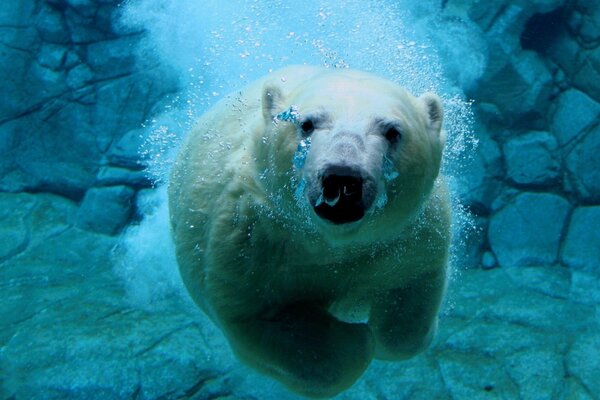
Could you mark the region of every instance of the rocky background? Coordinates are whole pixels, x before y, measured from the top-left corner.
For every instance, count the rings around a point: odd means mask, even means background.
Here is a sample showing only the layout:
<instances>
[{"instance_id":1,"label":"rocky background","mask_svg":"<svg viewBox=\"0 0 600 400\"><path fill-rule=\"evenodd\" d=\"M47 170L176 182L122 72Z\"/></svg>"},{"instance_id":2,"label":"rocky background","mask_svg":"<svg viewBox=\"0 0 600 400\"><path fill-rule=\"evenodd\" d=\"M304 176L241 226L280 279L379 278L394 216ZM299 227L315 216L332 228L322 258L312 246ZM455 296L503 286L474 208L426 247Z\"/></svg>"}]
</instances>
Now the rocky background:
<instances>
[{"instance_id":1,"label":"rocky background","mask_svg":"<svg viewBox=\"0 0 600 400\"><path fill-rule=\"evenodd\" d=\"M148 311L128 304L122 281L114 274L111 257L124 228L139 221L136 198L152 189L139 149L147 133L141 126L163 110L170 97L181 89L175 73L151 57L135 57L135 49L145 34L112 24L121 2L116 0L32 0L3 2L0 7L0 285L3 295L0 305L0 398L160 398L235 399L294 398L280 387L244 368L232 358L220 334L183 296L169 298ZM460 197L473 215L479 229L469 237L466 255L452 280L436 344L422 356L400 364L375 363L356 386L339 397L343 399L465 399L469 398L596 399L600 390L600 156L600 2L584 0L444 0L444 19L471 22L488 45L488 62L482 77L466 94L475 101L475 131L480 143L460 187Z\"/></svg>"},{"instance_id":2,"label":"rocky background","mask_svg":"<svg viewBox=\"0 0 600 400\"><path fill-rule=\"evenodd\" d=\"M138 150L143 141L142 124L164 109L160 102L178 90L177 79L155 60L135 58L135 50L144 33L120 30L112 23L121 1L113 0L42 0L36 1L4 1L0 7L0 63L2 70L0 109L0 190L5 192L50 193L62 196L78 204L79 208L73 217L73 223L84 229L112 235L117 234L135 217L135 199L137 191L150 187L151 183L144 172Z\"/></svg>"},{"instance_id":3,"label":"rocky background","mask_svg":"<svg viewBox=\"0 0 600 400\"><path fill-rule=\"evenodd\" d=\"M600 208L600 123L600 3L592 1L473 1L449 0L446 5L448 13L472 20L480 27L489 47L487 68L475 87L466 93L475 100L475 109L478 121L476 129L480 144L461 197L479 221L481 236L475 239L475 257L469 265L483 267L560 264L572 270L597 270L600 257L600 235L595 227L599 226Z\"/></svg>"}]
</instances>

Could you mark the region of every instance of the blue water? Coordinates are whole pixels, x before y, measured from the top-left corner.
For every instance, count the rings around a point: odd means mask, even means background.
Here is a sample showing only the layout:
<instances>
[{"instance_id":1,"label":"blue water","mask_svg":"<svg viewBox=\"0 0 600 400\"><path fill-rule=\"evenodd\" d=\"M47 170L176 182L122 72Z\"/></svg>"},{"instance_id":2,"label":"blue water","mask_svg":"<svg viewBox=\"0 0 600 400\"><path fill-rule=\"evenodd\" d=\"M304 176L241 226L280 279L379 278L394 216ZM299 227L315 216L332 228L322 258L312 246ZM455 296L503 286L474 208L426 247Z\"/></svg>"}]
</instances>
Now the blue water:
<instances>
[{"instance_id":1,"label":"blue water","mask_svg":"<svg viewBox=\"0 0 600 400\"><path fill-rule=\"evenodd\" d=\"M0 274L0 399L41 398L202 398L294 399L299 397L235 360L222 333L190 301L178 272L170 233L166 191L169 172L181 141L203 113L223 97L271 71L293 63L365 70L399 83L415 95L431 90L442 97L447 140L442 168L451 186L453 222L450 276L438 334L429 351L403 363L374 362L361 379L338 399L362 399L597 398L600 391L600 274L597 261L600 256L600 190L597 182L600 118L600 91L587 64L571 72L570 65L598 52L597 2L538 2L483 6L479 2L443 1L309 0L302 2L271 0L129 0L117 6L108 1L38 1L29 3L7 2L0 6L0 65L8 71L0 86L7 94L0 104ZM142 159L146 170L126 159L108 178L101 173L115 162L109 155L118 139L133 131L143 141L132 157ZM111 54L98 27L142 38ZM142 69L162 71L136 90L110 85ZM80 223L89 214L114 216L124 210L123 225L105 230ZM301 170L311 146L309 137L299 143L292 165ZM167 88L159 106L150 110L142 99L162 84ZM124 184L110 181L125 170L143 173ZM383 162L386 181L397 179L397 172L386 158ZM277 116L277 120L296 123L294 109ZM504 50L520 61L502 66ZM112 63L118 62L123 72L110 77ZM13 22L11 16L29 13L34 17ZM375 206L383 208L388 199L380 195ZM105 188L115 189L104 204ZM516 113L520 105L529 107L522 116ZM292 182L300 193L305 182ZM588 52L573 58L568 51ZM92 2L99 12L88 14ZM118 112L108 106L119 102Z\"/></svg>"}]
</instances>

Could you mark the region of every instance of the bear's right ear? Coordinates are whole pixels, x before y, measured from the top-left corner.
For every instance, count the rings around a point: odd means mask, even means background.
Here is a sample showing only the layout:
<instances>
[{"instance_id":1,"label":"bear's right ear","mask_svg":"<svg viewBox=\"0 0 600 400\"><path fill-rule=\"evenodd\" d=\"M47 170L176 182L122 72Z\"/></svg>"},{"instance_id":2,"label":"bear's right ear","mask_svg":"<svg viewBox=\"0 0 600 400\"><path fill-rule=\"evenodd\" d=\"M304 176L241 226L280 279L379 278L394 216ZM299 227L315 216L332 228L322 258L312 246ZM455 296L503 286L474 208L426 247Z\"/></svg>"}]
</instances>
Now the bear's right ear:
<instances>
[{"instance_id":1,"label":"bear's right ear","mask_svg":"<svg viewBox=\"0 0 600 400\"><path fill-rule=\"evenodd\" d=\"M283 102L284 102L282 90L275 84L271 83L266 83L263 88L262 101L262 109L263 117L266 123L272 122L275 117L282 111L284 107Z\"/></svg>"},{"instance_id":2,"label":"bear's right ear","mask_svg":"<svg viewBox=\"0 0 600 400\"><path fill-rule=\"evenodd\" d=\"M427 113L428 121L428 127L431 132L436 136L440 135L442 130L443 116L443 109L441 100L438 95L428 92L421 95L419 99L423 101Z\"/></svg>"}]
</instances>

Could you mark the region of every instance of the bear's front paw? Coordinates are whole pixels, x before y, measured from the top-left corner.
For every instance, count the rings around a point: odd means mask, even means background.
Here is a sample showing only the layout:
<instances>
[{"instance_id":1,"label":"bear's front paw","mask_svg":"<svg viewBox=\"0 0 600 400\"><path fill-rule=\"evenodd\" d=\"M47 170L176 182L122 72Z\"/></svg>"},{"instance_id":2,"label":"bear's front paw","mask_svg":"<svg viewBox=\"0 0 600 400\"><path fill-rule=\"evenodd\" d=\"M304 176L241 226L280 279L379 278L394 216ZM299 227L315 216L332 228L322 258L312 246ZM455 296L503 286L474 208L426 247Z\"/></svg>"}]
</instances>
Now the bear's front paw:
<instances>
[{"instance_id":1,"label":"bear's front paw","mask_svg":"<svg viewBox=\"0 0 600 400\"><path fill-rule=\"evenodd\" d=\"M375 341L369 327L365 324L351 324L339 321L317 306L302 304L288 307L276 316L267 320L257 319L251 322L238 323L231 327L229 337L238 356L248 364L274 377L291 389L305 396L314 397L331 397L350 387L365 371L373 357L375 349Z\"/></svg>"},{"instance_id":2,"label":"bear's front paw","mask_svg":"<svg viewBox=\"0 0 600 400\"><path fill-rule=\"evenodd\" d=\"M375 332L376 341L375 358L383 360L390 360L395 361L408 359L424 351L431 343L435 335L437 328L437 324L435 321L432 325L428 326L421 325L412 329L403 329L399 327L385 331L381 331Z\"/></svg>"}]
</instances>

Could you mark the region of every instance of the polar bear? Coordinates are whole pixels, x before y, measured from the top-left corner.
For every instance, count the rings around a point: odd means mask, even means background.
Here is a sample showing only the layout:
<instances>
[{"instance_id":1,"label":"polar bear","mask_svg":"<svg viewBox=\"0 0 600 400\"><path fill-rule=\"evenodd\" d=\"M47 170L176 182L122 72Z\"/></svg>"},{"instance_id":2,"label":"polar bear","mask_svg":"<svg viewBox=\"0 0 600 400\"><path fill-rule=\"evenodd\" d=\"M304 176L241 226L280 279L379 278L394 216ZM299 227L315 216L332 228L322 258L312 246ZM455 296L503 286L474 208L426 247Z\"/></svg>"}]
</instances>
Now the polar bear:
<instances>
[{"instance_id":1,"label":"polar bear","mask_svg":"<svg viewBox=\"0 0 600 400\"><path fill-rule=\"evenodd\" d=\"M192 298L224 333L236 355L245 363L273 377L297 393L311 397L330 397L352 386L373 359L402 360L421 352L431 341L437 328L437 315L445 288L450 224L449 199L440 170L444 141L441 100L432 92L415 97L396 84L367 73L352 70L294 66L271 73L241 91L226 97L204 114L182 146L169 181L169 205L172 231L181 276Z\"/></svg>"}]
</instances>

